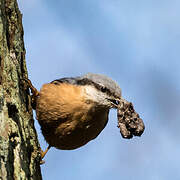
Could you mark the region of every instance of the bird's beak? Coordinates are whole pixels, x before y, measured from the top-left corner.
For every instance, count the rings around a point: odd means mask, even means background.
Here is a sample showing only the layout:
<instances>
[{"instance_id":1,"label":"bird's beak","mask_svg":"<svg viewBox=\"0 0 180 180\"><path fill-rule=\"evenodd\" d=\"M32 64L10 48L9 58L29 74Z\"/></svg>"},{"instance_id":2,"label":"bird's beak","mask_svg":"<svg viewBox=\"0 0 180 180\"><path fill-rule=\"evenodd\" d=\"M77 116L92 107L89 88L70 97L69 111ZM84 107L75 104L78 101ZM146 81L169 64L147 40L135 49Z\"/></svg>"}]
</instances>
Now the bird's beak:
<instances>
[{"instance_id":1,"label":"bird's beak","mask_svg":"<svg viewBox=\"0 0 180 180\"><path fill-rule=\"evenodd\" d=\"M117 109L119 104L120 104L121 101L120 98L111 98L113 99L108 99L111 103L111 108L116 108Z\"/></svg>"}]
</instances>

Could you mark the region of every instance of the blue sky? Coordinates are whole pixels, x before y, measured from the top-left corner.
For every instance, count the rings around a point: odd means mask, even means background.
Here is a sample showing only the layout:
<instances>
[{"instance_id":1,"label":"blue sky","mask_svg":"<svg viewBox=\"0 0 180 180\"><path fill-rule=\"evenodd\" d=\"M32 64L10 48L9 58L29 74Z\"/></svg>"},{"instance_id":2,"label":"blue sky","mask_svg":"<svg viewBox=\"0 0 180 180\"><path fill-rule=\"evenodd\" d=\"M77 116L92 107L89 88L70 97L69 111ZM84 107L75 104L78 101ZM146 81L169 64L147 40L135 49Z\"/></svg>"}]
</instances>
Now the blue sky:
<instances>
[{"instance_id":1,"label":"blue sky","mask_svg":"<svg viewBox=\"0 0 180 180\"><path fill-rule=\"evenodd\" d=\"M101 0L97 1L93 0L68 0L51 1L43 0L19 0L19 6L23 16L24 36L26 51L26 58L29 77L38 89L45 83L66 76L77 76L89 72L105 74L115 80L121 86L123 97L133 102L136 110L145 122L146 128L144 133L141 138L134 138L131 140L123 140L117 127L116 110L111 110L109 117L109 123L102 133L97 138L81 148L71 151L64 151L53 148L49 152L45 158L46 162L42 167L43 180L56 179L68 180L72 179L83 180L110 180L108 179L117 180L167 180L171 179L176 180L180 180L180 155L179 131L180 121L180 23L180 13L179 9L180 5L180 1L176 0L161 0L157 1L153 0L141 1L119 0ZM38 123L36 122L36 126L41 146L44 149L48 146L42 137Z\"/></svg>"}]
</instances>

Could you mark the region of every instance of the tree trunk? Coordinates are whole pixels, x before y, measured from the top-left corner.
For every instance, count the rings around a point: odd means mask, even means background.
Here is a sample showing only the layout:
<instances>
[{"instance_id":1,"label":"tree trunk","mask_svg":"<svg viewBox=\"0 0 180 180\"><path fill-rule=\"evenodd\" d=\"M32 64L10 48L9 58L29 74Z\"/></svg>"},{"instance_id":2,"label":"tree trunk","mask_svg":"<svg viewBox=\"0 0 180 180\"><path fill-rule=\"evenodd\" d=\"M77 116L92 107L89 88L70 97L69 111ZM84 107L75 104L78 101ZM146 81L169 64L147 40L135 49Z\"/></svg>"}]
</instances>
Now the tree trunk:
<instances>
[{"instance_id":1,"label":"tree trunk","mask_svg":"<svg viewBox=\"0 0 180 180\"><path fill-rule=\"evenodd\" d=\"M22 79L27 77L27 72L25 60L25 51L23 39L22 14L20 12L16 0L0 0L0 179L9 179L7 180L16 179L33 179L37 180L42 179L41 174L39 162L40 161L39 144L37 139L37 135L34 127L34 123L30 99L29 93L28 89L24 87Z\"/></svg>"}]
</instances>

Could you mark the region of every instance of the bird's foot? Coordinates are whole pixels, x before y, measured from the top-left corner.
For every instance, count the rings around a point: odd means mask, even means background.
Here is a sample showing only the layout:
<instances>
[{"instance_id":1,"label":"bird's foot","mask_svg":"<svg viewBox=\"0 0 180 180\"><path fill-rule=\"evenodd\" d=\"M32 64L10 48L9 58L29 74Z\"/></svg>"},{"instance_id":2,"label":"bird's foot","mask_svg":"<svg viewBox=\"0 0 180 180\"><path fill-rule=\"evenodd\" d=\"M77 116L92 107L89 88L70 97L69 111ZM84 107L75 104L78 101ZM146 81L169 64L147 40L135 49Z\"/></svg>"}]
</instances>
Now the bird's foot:
<instances>
[{"instance_id":1,"label":"bird's foot","mask_svg":"<svg viewBox=\"0 0 180 180\"><path fill-rule=\"evenodd\" d=\"M36 101L39 95L39 91L34 87L29 79L25 78L23 78L23 80L25 83L24 84L29 88L30 88L32 94L31 97L31 104L33 109L36 109Z\"/></svg>"},{"instance_id":2,"label":"bird's foot","mask_svg":"<svg viewBox=\"0 0 180 180\"><path fill-rule=\"evenodd\" d=\"M40 148L41 159L40 163L41 165L45 163L45 161L43 159L47 153L51 146L49 145L45 151L44 151Z\"/></svg>"}]
</instances>

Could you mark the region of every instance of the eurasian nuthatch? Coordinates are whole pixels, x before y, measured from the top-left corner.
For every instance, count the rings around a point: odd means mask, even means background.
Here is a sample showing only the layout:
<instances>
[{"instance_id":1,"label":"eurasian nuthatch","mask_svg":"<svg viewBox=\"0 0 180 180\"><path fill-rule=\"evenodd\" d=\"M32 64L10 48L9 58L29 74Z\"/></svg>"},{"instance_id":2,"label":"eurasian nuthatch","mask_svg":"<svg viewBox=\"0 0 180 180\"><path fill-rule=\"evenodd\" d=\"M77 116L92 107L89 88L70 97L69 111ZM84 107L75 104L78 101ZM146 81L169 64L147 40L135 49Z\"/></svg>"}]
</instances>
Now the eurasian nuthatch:
<instances>
[{"instance_id":1,"label":"eurasian nuthatch","mask_svg":"<svg viewBox=\"0 0 180 180\"><path fill-rule=\"evenodd\" d=\"M103 75L89 73L83 76L72 78L64 78L55 80L50 83L44 84L39 92L33 87L30 81L28 81L33 95L33 103L35 106L37 119L41 127L42 133L49 145L48 149L42 154L42 158L51 146L59 149L68 150L79 148L97 137L107 124L109 111L112 107L118 109L119 126L123 137L126 138L130 138L134 135L140 136L144 130L144 125L138 115L130 105L131 104L121 98L121 89L113 80Z\"/></svg>"}]
</instances>

